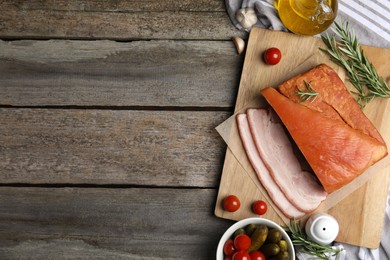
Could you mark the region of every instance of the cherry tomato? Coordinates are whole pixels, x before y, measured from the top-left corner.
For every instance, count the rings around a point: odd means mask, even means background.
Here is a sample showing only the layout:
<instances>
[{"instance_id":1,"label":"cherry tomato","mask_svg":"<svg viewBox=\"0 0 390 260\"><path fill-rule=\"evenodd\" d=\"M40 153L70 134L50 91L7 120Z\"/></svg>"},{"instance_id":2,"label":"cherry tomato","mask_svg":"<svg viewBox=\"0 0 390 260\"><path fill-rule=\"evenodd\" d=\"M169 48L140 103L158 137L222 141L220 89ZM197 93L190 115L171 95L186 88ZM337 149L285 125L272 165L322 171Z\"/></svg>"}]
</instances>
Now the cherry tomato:
<instances>
[{"instance_id":1,"label":"cherry tomato","mask_svg":"<svg viewBox=\"0 0 390 260\"><path fill-rule=\"evenodd\" d=\"M232 260L232 257L230 256L225 256L224 260Z\"/></svg>"},{"instance_id":2,"label":"cherry tomato","mask_svg":"<svg viewBox=\"0 0 390 260\"><path fill-rule=\"evenodd\" d=\"M251 260L266 260L266 258L264 254L262 252L258 251L254 251L250 254Z\"/></svg>"},{"instance_id":3,"label":"cherry tomato","mask_svg":"<svg viewBox=\"0 0 390 260\"><path fill-rule=\"evenodd\" d=\"M232 260L251 260L250 255L245 251L242 250L237 252L233 255Z\"/></svg>"},{"instance_id":4,"label":"cherry tomato","mask_svg":"<svg viewBox=\"0 0 390 260\"><path fill-rule=\"evenodd\" d=\"M262 215L266 213L268 208L268 207L265 201L261 200L257 200L259 201L255 201L252 205L252 208L253 212L259 215Z\"/></svg>"},{"instance_id":5,"label":"cherry tomato","mask_svg":"<svg viewBox=\"0 0 390 260\"><path fill-rule=\"evenodd\" d=\"M271 48L270 48L265 51L263 57L265 62L270 65L274 65L278 63L281 59L282 55L280 50L277 48L273 48L275 47Z\"/></svg>"},{"instance_id":6,"label":"cherry tomato","mask_svg":"<svg viewBox=\"0 0 390 260\"><path fill-rule=\"evenodd\" d=\"M226 256L230 256L234 254L236 251L235 246L234 248L234 243L232 239L230 239L226 241L223 248L223 251Z\"/></svg>"},{"instance_id":7,"label":"cherry tomato","mask_svg":"<svg viewBox=\"0 0 390 260\"><path fill-rule=\"evenodd\" d=\"M239 234L241 235L237 235L234 240L234 246L238 251L243 250L245 251L246 250L250 248L251 244L251 239L248 235L244 234Z\"/></svg>"},{"instance_id":8,"label":"cherry tomato","mask_svg":"<svg viewBox=\"0 0 390 260\"><path fill-rule=\"evenodd\" d=\"M223 201L223 208L228 211L230 212L234 212L238 210L240 206L240 201L237 196L233 195L228 195Z\"/></svg>"}]
</instances>

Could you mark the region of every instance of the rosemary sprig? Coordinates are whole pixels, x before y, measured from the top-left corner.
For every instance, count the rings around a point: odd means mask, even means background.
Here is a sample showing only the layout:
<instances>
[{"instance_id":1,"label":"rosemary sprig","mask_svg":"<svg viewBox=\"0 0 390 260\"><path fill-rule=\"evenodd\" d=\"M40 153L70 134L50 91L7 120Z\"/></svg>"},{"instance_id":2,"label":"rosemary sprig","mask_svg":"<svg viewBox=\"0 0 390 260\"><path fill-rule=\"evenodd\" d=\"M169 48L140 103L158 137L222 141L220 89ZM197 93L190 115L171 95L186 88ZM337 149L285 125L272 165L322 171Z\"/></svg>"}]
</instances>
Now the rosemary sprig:
<instances>
[{"instance_id":1,"label":"rosemary sprig","mask_svg":"<svg viewBox=\"0 0 390 260\"><path fill-rule=\"evenodd\" d=\"M315 102L313 101L317 98L318 94L312 87L311 84L311 80L310 82L304 81L305 89L306 90L300 90L297 86L297 95L300 95L300 102L304 102L307 101L312 98L311 102Z\"/></svg>"},{"instance_id":2,"label":"rosemary sprig","mask_svg":"<svg viewBox=\"0 0 390 260\"><path fill-rule=\"evenodd\" d=\"M296 246L300 246L303 250L304 252L325 260L329 259L329 253L331 257L332 256L335 256L341 252L341 250L335 249L330 246L324 246L316 243L312 241L307 238L305 233L302 230L300 226L300 221L290 220L290 223L288 232L295 247Z\"/></svg>"},{"instance_id":3,"label":"rosemary sprig","mask_svg":"<svg viewBox=\"0 0 390 260\"><path fill-rule=\"evenodd\" d=\"M361 108L364 108L372 99L377 97L386 98L390 98L390 89L386 82L380 77L378 75L374 67L365 55L360 45L357 37L354 31L349 28L348 22L339 24L335 22L336 28L332 31L336 34L332 36L328 34L320 37L329 49L324 49L320 48L323 52L327 53L332 61L346 70L350 82L352 83L356 90L354 93L357 94L357 101ZM340 38L340 42L336 42L335 35Z\"/></svg>"}]
</instances>

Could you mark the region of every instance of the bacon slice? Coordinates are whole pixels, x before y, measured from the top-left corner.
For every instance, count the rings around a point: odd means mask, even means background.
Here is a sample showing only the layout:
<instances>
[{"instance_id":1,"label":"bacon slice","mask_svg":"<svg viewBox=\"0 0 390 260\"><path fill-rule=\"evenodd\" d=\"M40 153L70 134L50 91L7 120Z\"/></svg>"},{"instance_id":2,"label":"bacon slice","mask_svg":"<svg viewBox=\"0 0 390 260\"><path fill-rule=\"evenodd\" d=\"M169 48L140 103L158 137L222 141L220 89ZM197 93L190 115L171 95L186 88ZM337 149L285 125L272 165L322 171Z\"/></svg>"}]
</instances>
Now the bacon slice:
<instances>
[{"instance_id":1,"label":"bacon slice","mask_svg":"<svg viewBox=\"0 0 390 260\"><path fill-rule=\"evenodd\" d=\"M292 146L281 124L273 121L270 114L267 110L261 109L248 109L247 113L249 125L257 150L259 154L274 180L291 203L299 210L305 212L310 212L316 209L322 201L326 198L327 194L324 190L322 186L318 184L315 176L309 172L303 171L299 162L293 151Z\"/></svg>"},{"instance_id":2,"label":"bacon slice","mask_svg":"<svg viewBox=\"0 0 390 260\"><path fill-rule=\"evenodd\" d=\"M268 193L274 203L283 213L286 217L291 218L299 218L303 217L306 213L300 211L293 205L289 201L279 187L275 182L269 172L262 160L257 150L252 137L249 126L246 114L237 114L236 119L241 139L248 158L259 179L261 183Z\"/></svg>"}]
</instances>

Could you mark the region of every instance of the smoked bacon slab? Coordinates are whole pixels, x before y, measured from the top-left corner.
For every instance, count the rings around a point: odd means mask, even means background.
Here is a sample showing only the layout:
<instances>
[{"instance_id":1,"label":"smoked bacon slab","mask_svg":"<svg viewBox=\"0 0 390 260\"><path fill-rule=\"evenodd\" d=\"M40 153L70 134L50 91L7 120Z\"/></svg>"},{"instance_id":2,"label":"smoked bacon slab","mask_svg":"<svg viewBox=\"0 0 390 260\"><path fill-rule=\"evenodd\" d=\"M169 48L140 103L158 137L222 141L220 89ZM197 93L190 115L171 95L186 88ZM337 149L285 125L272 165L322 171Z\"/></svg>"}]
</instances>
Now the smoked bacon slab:
<instances>
[{"instance_id":1,"label":"smoked bacon slab","mask_svg":"<svg viewBox=\"0 0 390 260\"><path fill-rule=\"evenodd\" d=\"M263 89L261 93L278 115L293 139L303 154L326 191L330 193L346 185L372 165L387 155L387 147L381 135L362 111L334 70L326 65L322 64L304 73L292 78L281 84L278 89L268 88ZM317 93L317 97L302 102L297 90L304 90L306 84L310 84L311 88Z\"/></svg>"}]
</instances>

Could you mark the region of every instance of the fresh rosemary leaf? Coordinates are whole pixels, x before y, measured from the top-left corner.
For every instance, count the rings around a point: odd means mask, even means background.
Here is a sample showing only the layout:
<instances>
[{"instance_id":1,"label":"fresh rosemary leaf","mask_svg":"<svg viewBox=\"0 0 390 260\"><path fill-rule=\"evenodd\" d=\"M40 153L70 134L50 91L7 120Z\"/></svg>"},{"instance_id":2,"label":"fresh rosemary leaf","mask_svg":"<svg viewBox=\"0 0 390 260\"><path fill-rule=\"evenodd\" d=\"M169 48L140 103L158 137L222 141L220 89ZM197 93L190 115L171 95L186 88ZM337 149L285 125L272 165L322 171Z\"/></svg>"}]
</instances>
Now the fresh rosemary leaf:
<instances>
[{"instance_id":1,"label":"fresh rosemary leaf","mask_svg":"<svg viewBox=\"0 0 390 260\"><path fill-rule=\"evenodd\" d=\"M357 101L362 109L373 99L377 97L384 98L390 98L390 89L386 82L377 73L375 68L365 55L359 43L359 41L354 31L349 28L348 22L338 24L340 23L335 22L335 29L332 31L336 34L332 36L328 34L320 37L327 47L327 49L320 48L320 50L328 54L333 62L346 70L349 80L356 89L353 93L357 95ZM336 36L340 38L339 42L336 41Z\"/></svg>"},{"instance_id":2,"label":"fresh rosemary leaf","mask_svg":"<svg viewBox=\"0 0 390 260\"><path fill-rule=\"evenodd\" d=\"M300 102L304 102L310 100L308 99L312 99L311 102L315 102L313 101L317 98L318 94L312 87L311 84L311 82L304 81L305 90L300 90L296 85L297 90L296 94L299 95L300 95Z\"/></svg>"}]
</instances>

